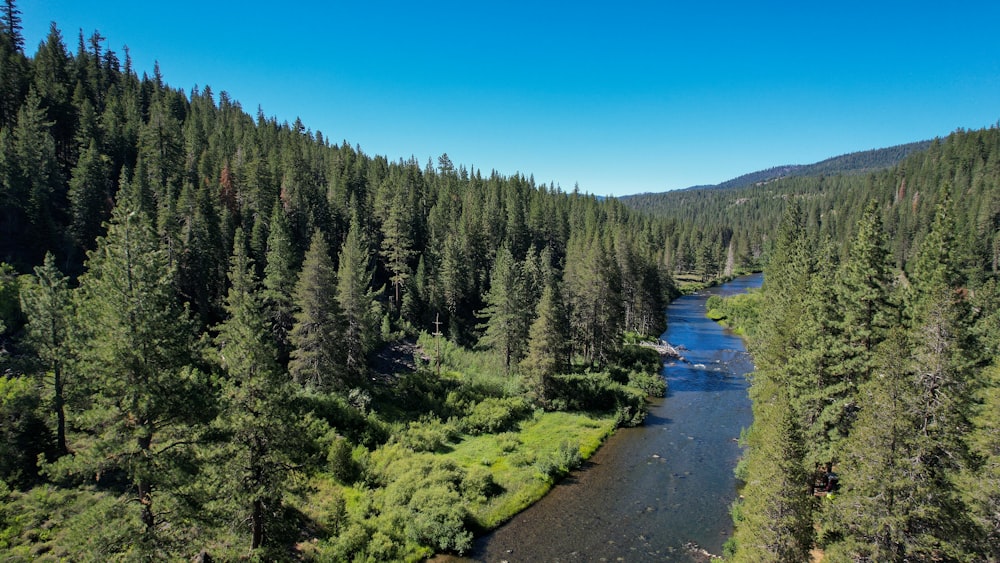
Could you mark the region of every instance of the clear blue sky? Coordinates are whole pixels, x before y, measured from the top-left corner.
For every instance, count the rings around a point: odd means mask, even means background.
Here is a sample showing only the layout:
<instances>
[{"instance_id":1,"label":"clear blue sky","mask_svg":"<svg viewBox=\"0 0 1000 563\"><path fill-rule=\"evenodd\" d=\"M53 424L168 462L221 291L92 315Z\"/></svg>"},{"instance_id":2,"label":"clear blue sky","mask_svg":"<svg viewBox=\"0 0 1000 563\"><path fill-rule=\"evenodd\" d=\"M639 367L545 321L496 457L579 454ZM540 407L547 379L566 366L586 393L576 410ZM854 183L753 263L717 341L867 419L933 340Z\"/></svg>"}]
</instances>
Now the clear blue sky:
<instances>
[{"instance_id":1,"label":"clear blue sky","mask_svg":"<svg viewBox=\"0 0 1000 563\"><path fill-rule=\"evenodd\" d=\"M1000 121L1000 43L996 38L1000 2L852 2L546 2L542 1L464 2L273 2L20 0L27 52L31 56L55 20L71 53L76 53L78 32L99 30L122 59L127 44L137 71L151 73L156 60L168 84L189 91L194 85L227 92L253 116L260 105L266 115L291 122L297 117L332 140L359 144L367 154L425 161L447 152L454 163L490 172L534 174L535 180L602 195L626 195L721 182L741 174L783 164L806 164L844 153L943 136L958 128L978 129Z\"/></svg>"}]
</instances>

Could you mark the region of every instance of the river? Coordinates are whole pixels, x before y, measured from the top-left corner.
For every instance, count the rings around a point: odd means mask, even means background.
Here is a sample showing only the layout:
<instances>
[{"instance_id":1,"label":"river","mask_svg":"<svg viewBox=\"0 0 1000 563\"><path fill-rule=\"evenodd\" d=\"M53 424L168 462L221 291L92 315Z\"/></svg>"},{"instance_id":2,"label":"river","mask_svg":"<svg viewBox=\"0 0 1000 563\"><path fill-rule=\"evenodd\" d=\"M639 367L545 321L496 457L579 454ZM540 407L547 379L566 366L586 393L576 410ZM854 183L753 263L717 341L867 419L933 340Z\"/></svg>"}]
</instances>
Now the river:
<instances>
[{"instance_id":1,"label":"river","mask_svg":"<svg viewBox=\"0 0 1000 563\"><path fill-rule=\"evenodd\" d=\"M682 348L684 361L669 361L662 370L669 384L667 396L652 403L643 427L618 430L579 471L573 472L540 501L476 543L472 559L491 562L584 561L704 561L706 552L719 555L733 528L728 510L737 493L733 470L741 452L737 442L741 429L751 424L751 411L745 374L754 369L741 339L705 317L705 302L709 296L738 293L761 285L762 274L739 278L727 284L675 300L667 309L668 329L662 339Z\"/></svg>"}]
</instances>

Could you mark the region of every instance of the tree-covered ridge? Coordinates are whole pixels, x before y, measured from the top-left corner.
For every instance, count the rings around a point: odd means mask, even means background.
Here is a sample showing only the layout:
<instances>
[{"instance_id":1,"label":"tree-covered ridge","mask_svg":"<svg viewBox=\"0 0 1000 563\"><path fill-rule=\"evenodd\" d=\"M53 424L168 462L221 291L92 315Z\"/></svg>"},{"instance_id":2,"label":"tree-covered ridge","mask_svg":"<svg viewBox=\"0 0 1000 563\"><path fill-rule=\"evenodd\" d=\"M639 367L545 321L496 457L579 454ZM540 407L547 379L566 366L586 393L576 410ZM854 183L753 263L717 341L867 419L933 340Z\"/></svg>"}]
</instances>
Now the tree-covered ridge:
<instances>
[{"instance_id":1,"label":"tree-covered ridge","mask_svg":"<svg viewBox=\"0 0 1000 563\"><path fill-rule=\"evenodd\" d=\"M616 425L642 422L646 394L663 392L658 358L624 342L626 333L656 336L663 330L663 306L674 290L663 247L672 225L607 201L535 182L531 177L467 169L442 154L436 162L390 161L294 123L245 112L237 101L206 86L187 92L170 87L157 68L141 76L95 32L70 52L55 24L33 57L25 54L17 6L6 0L0 13L0 375L0 550L25 558L43 555L89 559L192 558L201 550L227 560L253 551L263 558L393 560L468 549L472 531L494 526L540 494ZM406 371L376 370L374 355L386 348L409 351ZM490 456L460 454L468 448L490 448Z\"/></svg>"}]
</instances>

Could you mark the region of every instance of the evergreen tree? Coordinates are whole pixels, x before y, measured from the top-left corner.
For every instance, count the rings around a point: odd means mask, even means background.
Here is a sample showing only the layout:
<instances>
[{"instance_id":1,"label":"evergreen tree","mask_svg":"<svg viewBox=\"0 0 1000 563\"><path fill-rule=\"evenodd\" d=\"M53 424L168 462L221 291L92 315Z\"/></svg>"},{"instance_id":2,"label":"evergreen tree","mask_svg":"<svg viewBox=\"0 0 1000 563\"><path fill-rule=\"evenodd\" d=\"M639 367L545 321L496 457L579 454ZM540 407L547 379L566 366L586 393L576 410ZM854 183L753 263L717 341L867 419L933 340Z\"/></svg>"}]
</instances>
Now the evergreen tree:
<instances>
[{"instance_id":1,"label":"evergreen tree","mask_svg":"<svg viewBox=\"0 0 1000 563\"><path fill-rule=\"evenodd\" d=\"M0 9L0 36L13 50L18 51L23 50L24 40L22 33L21 18L21 12L16 6L15 0L5 0L3 5Z\"/></svg>"},{"instance_id":2,"label":"evergreen tree","mask_svg":"<svg viewBox=\"0 0 1000 563\"><path fill-rule=\"evenodd\" d=\"M56 267L54 255L46 253L43 265L35 268L35 276L21 289L22 309L29 319L26 325L28 341L45 368L47 377L52 377L52 410L56 418L56 454L61 455L67 454L65 399L65 366L69 356L68 332L71 314L68 280Z\"/></svg>"},{"instance_id":3,"label":"evergreen tree","mask_svg":"<svg viewBox=\"0 0 1000 563\"><path fill-rule=\"evenodd\" d=\"M104 220L109 206L110 192L110 179L105 156L98 152L96 142L92 139L87 147L82 153L72 172L69 184L69 196L70 214L69 233L76 248L82 251L89 250L101 232L101 224Z\"/></svg>"},{"instance_id":4,"label":"evergreen tree","mask_svg":"<svg viewBox=\"0 0 1000 563\"><path fill-rule=\"evenodd\" d=\"M135 191L121 193L106 232L90 255L87 273L80 278L77 326L82 330L82 340L77 348L81 372L91 390L91 400L80 417L92 441L86 450L78 452L77 461L98 476L121 469L133 487L142 529L141 543L154 540L163 512L154 511L154 502L178 487L175 462L184 456L203 409L200 400L206 398L198 372L192 368L194 330L186 311L179 306L174 294L174 273L148 216L138 211Z\"/></svg>"},{"instance_id":5,"label":"evergreen tree","mask_svg":"<svg viewBox=\"0 0 1000 563\"><path fill-rule=\"evenodd\" d=\"M520 361L520 368L525 378L529 396L538 403L545 405L550 398L551 378L569 367L569 328L558 285L553 283L546 286L536 308L535 319L530 326L526 357Z\"/></svg>"},{"instance_id":6,"label":"evergreen tree","mask_svg":"<svg viewBox=\"0 0 1000 563\"><path fill-rule=\"evenodd\" d=\"M16 164L12 177L12 185L9 189L15 199L19 200L28 224L20 226L23 230L19 236L24 248L41 249L51 248L55 232L54 200L57 196L61 180L56 154L56 144L49 132L52 122L46 120L45 111L41 105L41 99L30 91L28 97L18 113L17 123L13 131L13 154Z\"/></svg>"},{"instance_id":7,"label":"evergreen tree","mask_svg":"<svg viewBox=\"0 0 1000 563\"><path fill-rule=\"evenodd\" d=\"M754 403L754 422L747 438L748 453L746 462L748 477L740 502L735 509L737 524L733 540L737 549L732 561L763 562L793 562L808 561L813 539L812 516L814 498L810 489L809 474L803 466L804 449L795 415L789 401L787 390L769 379L767 374L757 373L751 391Z\"/></svg>"},{"instance_id":8,"label":"evergreen tree","mask_svg":"<svg viewBox=\"0 0 1000 563\"><path fill-rule=\"evenodd\" d=\"M267 240L266 265L264 269L264 299L272 324L272 329L278 348L280 361L285 364L291 349L289 336L294 320L294 306L293 299L299 263L293 244L289 222L280 202L276 201L271 214L269 234Z\"/></svg>"},{"instance_id":9,"label":"evergreen tree","mask_svg":"<svg viewBox=\"0 0 1000 563\"><path fill-rule=\"evenodd\" d=\"M524 300L526 291L521 265L515 261L506 244L497 253L490 280L490 288L486 298L487 307L479 313L480 318L486 318L486 323L480 327L486 329L479 343L491 349L503 358L505 368L508 372L521 359L528 335L529 321L527 315L528 307Z\"/></svg>"},{"instance_id":10,"label":"evergreen tree","mask_svg":"<svg viewBox=\"0 0 1000 563\"><path fill-rule=\"evenodd\" d=\"M847 259L842 265L837 287L841 326L841 348L835 352L839 355L836 365L837 393L827 393L835 410L828 410L826 418L834 448L837 438L847 435L858 405L856 395L858 386L870 379L873 368L874 350L885 337L889 327L899 322L899 313L893 293L894 282L890 268L891 264L881 220L876 204L872 201L859 221L857 233L852 241Z\"/></svg>"},{"instance_id":11,"label":"evergreen tree","mask_svg":"<svg viewBox=\"0 0 1000 563\"><path fill-rule=\"evenodd\" d=\"M252 262L246 249L242 229L237 229L229 276L230 286L225 305L226 319L217 329L218 358L226 376L222 380L222 406L216 425L228 437L218 453L221 470L221 489L236 512L234 522L249 523L251 552L265 545L269 525L279 516L283 493L288 489L292 462L291 453L297 445L296 436L301 435L291 400L293 394L288 380L277 361L277 348L272 338Z\"/></svg>"},{"instance_id":12,"label":"evergreen tree","mask_svg":"<svg viewBox=\"0 0 1000 563\"><path fill-rule=\"evenodd\" d=\"M967 440L976 463L968 468L962 479L964 497L970 512L970 516L978 526L979 532L977 555L988 561L1000 561L1000 369L995 364L984 372L984 385L972 420L974 429Z\"/></svg>"},{"instance_id":13,"label":"evergreen tree","mask_svg":"<svg viewBox=\"0 0 1000 563\"><path fill-rule=\"evenodd\" d=\"M965 547L972 528L954 487L955 452L947 447L959 436L951 436L940 426L941 420L928 420L924 404L936 402L919 383L921 361L907 351L913 346L898 329L880 346L876 376L862 386L859 401L862 406L851 434L844 442L845 451L840 473L843 491L829 507L830 520L841 527L845 538L829 547L832 556L874 561L961 560L966 556ZM948 417L947 413L937 412L938 416Z\"/></svg>"},{"instance_id":14,"label":"evergreen tree","mask_svg":"<svg viewBox=\"0 0 1000 563\"><path fill-rule=\"evenodd\" d=\"M620 273L616 264L610 257L604 243L598 234L588 238L584 236L572 241L567 249L566 264L563 285L568 306L572 340L577 351L586 361L592 363L605 363L620 346L623 327Z\"/></svg>"},{"instance_id":15,"label":"evergreen tree","mask_svg":"<svg viewBox=\"0 0 1000 563\"><path fill-rule=\"evenodd\" d=\"M367 368L367 354L374 348L378 335L377 325L381 316L376 298L380 292L371 290L373 272L369 263L369 253L361 238L361 228L358 218L354 216L339 255L339 262L337 276L337 298L344 315L344 338L343 345L346 355L346 372L351 380L360 381Z\"/></svg>"},{"instance_id":16,"label":"evergreen tree","mask_svg":"<svg viewBox=\"0 0 1000 563\"><path fill-rule=\"evenodd\" d=\"M313 235L309 249L306 254L295 292L295 301L297 308L294 324L290 334L292 349L289 365L289 371L294 380L302 385L317 389L344 388L348 382L349 375L346 371L346 351L343 345L345 320L343 312L336 298L336 274L325 237L318 229Z\"/></svg>"}]
</instances>

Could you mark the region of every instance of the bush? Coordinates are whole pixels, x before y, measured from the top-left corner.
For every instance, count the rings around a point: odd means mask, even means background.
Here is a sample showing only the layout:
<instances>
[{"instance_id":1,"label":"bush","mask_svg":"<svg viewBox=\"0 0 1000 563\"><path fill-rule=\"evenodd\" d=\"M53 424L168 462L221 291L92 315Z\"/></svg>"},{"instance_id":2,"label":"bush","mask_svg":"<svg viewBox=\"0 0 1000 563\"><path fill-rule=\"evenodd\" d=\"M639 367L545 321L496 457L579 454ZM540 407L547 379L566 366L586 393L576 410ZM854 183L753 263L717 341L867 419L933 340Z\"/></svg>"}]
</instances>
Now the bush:
<instances>
[{"instance_id":1,"label":"bush","mask_svg":"<svg viewBox=\"0 0 1000 563\"><path fill-rule=\"evenodd\" d=\"M408 504L410 514L406 526L408 538L417 543L429 546L439 551L452 551L461 553L469 549L473 535L465 527L464 523L466 512L461 497L453 488L438 484L416 489Z\"/></svg>"},{"instance_id":2,"label":"bush","mask_svg":"<svg viewBox=\"0 0 1000 563\"><path fill-rule=\"evenodd\" d=\"M487 433L495 433L513 429L515 425L526 417L532 412L531 405L522 397L514 397L494 398L487 398L473 406L462 422L465 431L475 435Z\"/></svg>"},{"instance_id":3,"label":"bush","mask_svg":"<svg viewBox=\"0 0 1000 563\"><path fill-rule=\"evenodd\" d=\"M45 454L51 459L55 450L53 437L45 422L42 406L42 401L37 385L27 377L6 377L0 374L0 421L4 421L0 427L0 479L18 488L26 488L38 480L38 459L40 454Z\"/></svg>"},{"instance_id":4,"label":"bush","mask_svg":"<svg viewBox=\"0 0 1000 563\"><path fill-rule=\"evenodd\" d=\"M496 437L497 445L501 452L505 454L515 451L521 444L521 440L517 434L512 432L505 432L497 435Z\"/></svg>"},{"instance_id":5,"label":"bush","mask_svg":"<svg viewBox=\"0 0 1000 563\"><path fill-rule=\"evenodd\" d=\"M481 466L474 466L467 471L462 483L462 490L465 496L471 500L478 500L483 501L500 493L503 489L495 481L492 472L489 468Z\"/></svg>"},{"instance_id":6,"label":"bush","mask_svg":"<svg viewBox=\"0 0 1000 563\"><path fill-rule=\"evenodd\" d=\"M410 422L406 431L395 435L394 441L415 452L431 452L439 450L450 440L454 438L456 433L455 429L452 425L443 422L439 419L429 418L418 421Z\"/></svg>"},{"instance_id":7,"label":"bush","mask_svg":"<svg viewBox=\"0 0 1000 563\"><path fill-rule=\"evenodd\" d=\"M615 412L620 426L633 426L641 423L646 413L645 402L647 394L641 390L618 383L606 372L581 374L561 375L553 377L553 386L556 400L554 404L565 405L567 410L607 412L611 411Z\"/></svg>"},{"instance_id":8,"label":"bush","mask_svg":"<svg viewBox=\"0 0 1000 563\"><path fill-rule=\"evenodd\" d=\"M556 451L550 453L535 464L538 471L543 476L556 479L561 477L580 466L582 462L582 458L578 447L574 444L568 441L562 441Z\"/></svg>"},{"instance_id":9,"label":"bush","mask_svg":"<svg viewBox=\"0 0 1000 563\"><path fill-rule=\"evenodd\" d=\"M643 346L633 345L626 345L620 350L616 363L622 368L628 370L641 371L651 373L659 373L662 367L663 362L659 352L652 348Z\"/></svg>"},{"instance_id":10,"label":"bush","mask_svg":"<svg viewBox=\"0 0 1000 563\"><path fill-rule=\"evenodd\" d=\"M661 373L652 373L633 371L629 373L628 382L628 386L638 389L650 397L661 397L665 396L667 388L666 380Z\"/></svg>"},{"instance_id":11,"label":"bush","mask_svg":"<svg viewBox=\"0 0 1000 563\"><path fill-rule=\"evenodd\" d=\"M338 437L333 440L328 451L327 458L328 466L331 473L338 481L345 484L349 484L355 481L358 477L359 472L353 458L353 449L350 443L346 438Z\"/></svg>"}]
</instances>

